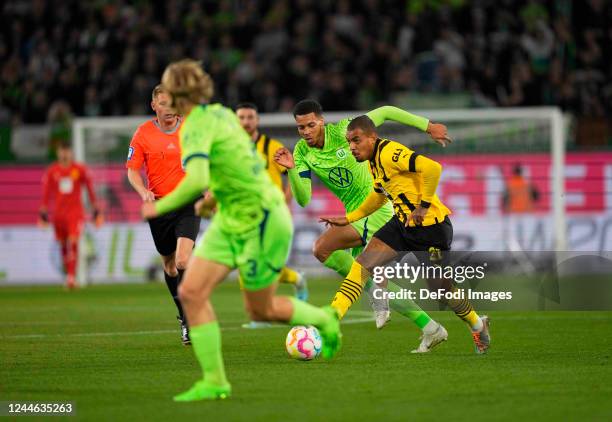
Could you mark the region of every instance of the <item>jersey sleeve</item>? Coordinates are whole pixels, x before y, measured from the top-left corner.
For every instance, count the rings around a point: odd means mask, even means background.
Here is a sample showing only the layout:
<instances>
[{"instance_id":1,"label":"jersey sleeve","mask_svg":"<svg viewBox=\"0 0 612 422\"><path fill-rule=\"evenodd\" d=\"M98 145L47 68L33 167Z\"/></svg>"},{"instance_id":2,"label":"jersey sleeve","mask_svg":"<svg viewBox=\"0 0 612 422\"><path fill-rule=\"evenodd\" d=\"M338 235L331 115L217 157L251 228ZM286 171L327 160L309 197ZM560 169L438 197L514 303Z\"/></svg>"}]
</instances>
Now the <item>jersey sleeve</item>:
<instances>
[{"instance_id":1,"label":"jersey sleeve","mask_svg":"<svg viewBox=\"0 0 612 422\"><path fill-rule=\"evenodd\" d=\"M348 221L351 223L366 217L372 214L386 203L387 199L385 195L379 189L374 189L366 198L358 208L351 212L346 215Z\"/></svg>"},{"instance_id":2,"label":"jersey sleeve","mask_svg":"<svg viewBox=\"0 0 612 422\"><path fill-rule=\"evenodd\" d=\"M428 208L435 194L441 174L442 166L437 162L417 153L398 143L395 143L382 151L381 156L381 162L384 168L392 169L392 174L407 172L414 173L420 173L423 181L421 195L421 206Z\"/></svg>"},{"instance_id":3,"label":"jersey sleeve","mask_svg":"<svg viewBox=\"0 0 612 422\"><path fill-rule=\"evenodd\" d=\"M305 178L311 179L311 169L309 164L305 156L304 152L303 143L305 141L299 141L294 149L293 156L296 170L300 176L300 177Z\"/></svg>"},{"instance_id":4,"label":"jersey sleeve","mask_svg":"<svg viewBox=\"0 0 612 422\"><path fill-rule=\"evenodd\" d=\"M438 185L442 170L442 167L439 163L424 156L414 153L409 159L409 171L414 171L421 173L423 182L421 201L420 205L425 208L429 207L434 196ZM413 158L414 154L416 157Z\"/></svg>"},{"instance_id":5,"label":"jersey sleeve","mask_svg":"<svg viewBox=\"0 0 612 422\"><path fill-rule=\"evenodd\" d=\"M421 116L415 115L399 108L392 106L383 106L366 113L377 127L381 125L386 121L394 121L408 126L412 126L424 132L428 129L429 120Z\"/></svg>"},{"instance_id":6,"label":"jersey sleeve","mask_svg":"<svg viewBox=\"0 0 612 422\"><path fill-rule=\"evenodd\" d=\"M158 214L162 215L177 209L195 199L208 187L210 180L210 153L215 134L219 130L217 121L213 119L207 119L204 123L201 119L192 123L187 119L183 124L179 132L179 137L181 145L181 152L182 164L185 171L185 176L172 192L154 203Z\"/></svg>"},{"instance_id":7,"label":"jersey sleeve","mask_svg":"<svg viewBox=\"0 0 612 422\"><path fill-rule=\"evenodd\" d=\"M351 118L345 118L333 124L330 124L330 128L332 132L332 134L336 136L344 139L346 135L347 129L348 126L351 120Z\"/></svg>"},{"instance_id":8,"label":"jersey sleeve","mask_svg":"<svg viewBox=\"0 0 612 422\"><path fill-rule=\"evenodd\" d=\"M155 202L155 207L159 215L163 215L175 210L187 204L197 198L208 187L210 179L210 171L208 158L202 159L198 156L193 156L195 159L188 160L186 164L186 175L179 183L172 192Z\"/></svg>"},{"instance_id":9,"label":"jersey sleeve","mask_svg":"<svg viewBox=\"0 0 612 422\"><path fill-rule=\"evenodd\" d=\"M382 167L388 170L393 170L393 173L407 171L410 163L410 157L415 154L418 155L404 145L394 142L393 142L382 150L380 157Z\"/></svg>"},{"instance_id":10,"label":"jersey sleeve","mask_svg":"<svg viewBox=\"0 0 612 422\"><path fill-rule=\"evenodd\" d=\"M129 146L127 158L126 163L126 168L135 170L139 170L142 166L144 162L144 148L143 150L144 142L143 137L140 129L138 129L133 136Z\"/></svg>"},{"instance_id":11,"label":"jersey sleeve","mask_svg":"<svg viewBox=\"0 0 612 422\"><path fill-rule=\"evenodd\" d=\"M294 197L300 206L303 207L307 205L310 201L312 192L311 179L311 169L307 161L304 156L303 147L303 141L299 141L294 150L293 155L295 166L294 168L288 171L288 179Z\"/></svg>"}]
</instances>

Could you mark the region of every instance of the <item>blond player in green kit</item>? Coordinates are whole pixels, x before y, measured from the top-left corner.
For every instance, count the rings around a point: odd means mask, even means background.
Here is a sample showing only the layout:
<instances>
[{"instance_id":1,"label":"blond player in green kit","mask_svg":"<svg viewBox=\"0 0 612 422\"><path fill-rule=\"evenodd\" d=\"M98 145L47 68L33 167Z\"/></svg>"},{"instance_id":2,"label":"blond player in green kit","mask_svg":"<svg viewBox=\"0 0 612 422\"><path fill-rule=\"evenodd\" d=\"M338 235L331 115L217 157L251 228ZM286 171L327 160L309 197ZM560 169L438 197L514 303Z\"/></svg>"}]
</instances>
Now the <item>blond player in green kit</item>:
<instances>
[{"instance_id":1,"label":"blond player in green kit","mask_svg":"<svg viewBox=\"0 0 612 422\"><path fill-rule=\"evenodd\" d=\"M292 325L315 325L323 338L323 358L332 358L339 349L341 336L338 318L332 307L319 308L291 297L275 295L276 282L289 254L293 231L290 215L282 194L270 181L263 162L233 111L219 104L207 104L213 94L213 82L197 61L183 60L169 65L163 73L162 84L172 96L172 108L186 117L179 134L186 176L173 192L156 202L142 204L142 216L148 219L167 213L193 200L207 188L215 196L217 209L204 236L197 245L179 289L179 296L190 323L190 335L194 351L203 371L203 378L189 390L174 397L174 401L190 401L225 398L231 396L231 386L226 378L221 349L221 333L210 299L212 291L233 269L238 269L243 281L248 308L253 320L285 322Z\"/></svg>"}]
</instances>

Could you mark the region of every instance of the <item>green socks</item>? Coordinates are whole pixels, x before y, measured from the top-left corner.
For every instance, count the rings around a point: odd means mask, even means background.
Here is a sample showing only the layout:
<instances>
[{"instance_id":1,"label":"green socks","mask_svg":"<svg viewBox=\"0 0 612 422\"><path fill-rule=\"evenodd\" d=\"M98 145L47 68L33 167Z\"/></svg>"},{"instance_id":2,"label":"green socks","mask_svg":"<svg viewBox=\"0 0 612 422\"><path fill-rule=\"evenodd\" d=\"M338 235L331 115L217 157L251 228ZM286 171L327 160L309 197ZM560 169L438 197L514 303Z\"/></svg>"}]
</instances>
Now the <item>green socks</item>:
<instances>
[{"instance_id":1,"label":"green socks","mask_svg":"<svg viewBox=\"0 0 612 422\"><path fill-rule=\"evenodd\" d=\"M351 254L343 250L337 250L332 253L323 264L327 267L335 271L340 275L345 278L348 274L350 270L353 263L354 259Z\"/></svg>"},{"instance_id":2,"label":"green socks","mask_svg":"<svg viewBox=\"0 0 612 422\"><path fill-rule=\"evenodd\" d=\"M294 297L288 297L293 305L293 314L289 322L290 325L313 325L319 327L323 326L329 322L329 314L320 308L299 300Z\"/></svg>"},{"instance_id":3,"label":"green socks","mask_svg":"<svg viewBox=\"0 0 612 422\"><path fill-rule=\"evenodd\" d=\"M407 299L395 299L389 301L391 309L412 320L421 330L432 320L429 315L418 306L414 301ZM346 278L352 266L354 259L351 254L343 250L337 250L332 253L324 263L325 266L335 271L341 276ZM389 281L387 291L400 292L400 287ZM299 308L294 305L294 319ZM311 322L300 322L299 324L315 324Z\"/></svg>"},{"instance_id":4,"label":"green socks","mask_svg":"<svg viewBox=\"0 0 612 422\"><path fill-rule=\"evenodd\" d=\"M199 363L203 371L205 381L211 384L218 385L225 385L229 383L226 378L221 348L221 334L219 325L217 321L206 323L190 328L190 336L194 352Z\"/></svg>"},{"instance_id":5,"label":"green socks","mask_svg":"<svg viewBox=\"0 0 612 422\"><path fill-rule=\"evenodd\" d=\"M393 299L389 301L389 306L395 311L408 318L414 322L421 330L433 319L413 301L409 299ZM398 292L401 290L399 286L394 283L389 281L388 283L387 290L391 292Z\"/></svg>"},{"instance_id":6,"label":"green socks","mask_svg":"<svg viewBox=\"0 0 612 422\"><path fill-rule=\"evenodd\" d=\"M389 301L391 309L412 320L421 330L432 320L427 313L420 308L414 301L406 299L395 299ZM335 271L342 276L346 278L352 266L354 259L351 254L343 250L337 250L332 253L324 263L325 266ZM400 287L389 281L387 290L399 293ZM295 319L295 311L294 316Z\"/></svg>"}]
</instances>

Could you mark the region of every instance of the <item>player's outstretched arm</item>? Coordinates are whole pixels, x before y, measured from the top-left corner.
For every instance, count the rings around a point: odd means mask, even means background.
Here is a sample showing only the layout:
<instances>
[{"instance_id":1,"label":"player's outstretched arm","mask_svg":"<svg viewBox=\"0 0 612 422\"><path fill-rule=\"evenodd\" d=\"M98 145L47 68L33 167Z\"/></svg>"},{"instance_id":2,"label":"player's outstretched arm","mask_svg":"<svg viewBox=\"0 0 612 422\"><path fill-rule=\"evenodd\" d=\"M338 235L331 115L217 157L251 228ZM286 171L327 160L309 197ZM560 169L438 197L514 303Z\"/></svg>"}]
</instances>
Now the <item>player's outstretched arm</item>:
<instances>
[{"instance_id":1,"label":"player's outstretched arm","mask_svg":"<svg viewBox=\"0 0 612 422\"><path fill-rule=\"evenodd\" d=\"M345 226L349 224L350 224L346 216L332 217L331 217L322 216L318 218L320 223L325 223L327 227L328 226Z\"/></svg>"},{"instance_id":2,"label":"player's outstretched arm","mask_svg":"<svg viewBox=\"0 0 612 422\"><path fill-rule=\"evenodd\" d=\"M290 186L297 203L302 207L305 207L310 201L312 192L311 181L311 175L310 170L306 170L300 171L296 166L293 155L291 153L287 148L281 148L274 154L274 159L276 163L286 168Z\"/></svg>"},{"instance_id":3,"label":"player's outstretched arm","mask_svg":"<svg viewBox=\"0 0 612 422\"><path fill-rule=\"evenodd\" d=\"M453 141L448 136L446 125L430 122L427 118L413 114L394 106L383 106L366 113L377 127L381 125L386 121L394 121L405 125L414 127L428 133L434 141L444 147Z\"/></svg>"},{"instance_id":4,"label":"player's outstretched arm","mask_svg":"<svg viewBox=\"0 0 612 422\"><path fill-rule=\"evenodd\" d=\"M370 215L376 211L384 205L387 201L386 196L382 193L373 190L370 193L358 208L351 212L346 215L348 222L351 223L366 217Z\"/></svg>"},{"instance_id":5,"label":"player's outstretched arm","mask_svg":"<svg viewBox=\"0 0 612 422\"><path fill-rule=\"evenodd\" d=\"M375 191L372 191L358 208L344 216L338 217L320 217L318 221L328 224L326 225L341 226L345 226L353 222L366 217L373 213L385 204L387 200L384 194L379 193Z\"/></svg>"},{"instance_id":6,"label":"player's outstretched arm","mask_svg":"<svg viewBox=\"0 0 612 422\"><path fill-rule=\"evenodd\" d=\"M166 214L183 206L196 199L208 187L209 179L209 167L208 158L197 156L188 161L185 168L186 174L182 180L170 194L155 202L144 202L141 209L142 218L149 219Z\"/></svg>"}]
</instances>

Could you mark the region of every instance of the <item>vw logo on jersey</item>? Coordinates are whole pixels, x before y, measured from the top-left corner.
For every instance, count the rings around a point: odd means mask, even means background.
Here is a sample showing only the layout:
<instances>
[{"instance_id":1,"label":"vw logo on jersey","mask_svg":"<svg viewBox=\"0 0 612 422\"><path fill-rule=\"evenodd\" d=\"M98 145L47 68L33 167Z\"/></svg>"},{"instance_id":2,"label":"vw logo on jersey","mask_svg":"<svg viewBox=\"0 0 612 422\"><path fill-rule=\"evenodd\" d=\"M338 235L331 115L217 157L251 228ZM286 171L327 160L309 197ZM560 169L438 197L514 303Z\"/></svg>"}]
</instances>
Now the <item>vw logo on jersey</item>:
<instances>
[{"instance_id":1,"label":"vw logo on jersey","mask_svg":"<svg viewBox=\"0 0 612 422\"><path fill-rule=\"evenodd\" d=\"M329 180L335 185L342 188L346 188L352 184L353 178L351 171L343 167L337 167L331 169L328 176Z\"/></svg>"},{"instance_id":2,"label":"vw logo on jersey","mask_svg":"<svg viewBox=\"0 0 612 422\"><path fill-rule=\"evenodd\" d=\"M338 159L345 159L347 155L346 150L343 148L341 148L337 150L336 153Z\"/></svg>"}]
</instances>

